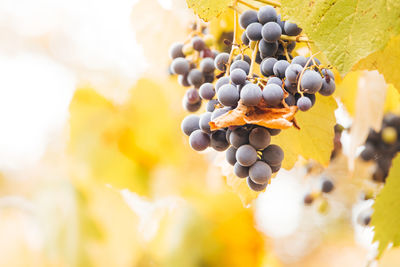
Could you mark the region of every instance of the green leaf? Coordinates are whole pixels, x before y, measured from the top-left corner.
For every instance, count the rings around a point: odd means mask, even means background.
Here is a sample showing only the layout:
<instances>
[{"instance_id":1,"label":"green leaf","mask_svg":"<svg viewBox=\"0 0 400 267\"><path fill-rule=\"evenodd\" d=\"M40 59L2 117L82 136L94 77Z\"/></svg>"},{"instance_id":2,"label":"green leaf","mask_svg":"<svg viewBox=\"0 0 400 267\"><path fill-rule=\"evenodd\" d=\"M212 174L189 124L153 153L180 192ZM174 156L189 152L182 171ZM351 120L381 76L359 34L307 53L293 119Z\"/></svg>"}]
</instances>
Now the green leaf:
<instances>
[{"instance_id":1,"label":"green leaf","mask_svg":"<svg viewBox=\"0 0 400 267\"><path fill-rule=\"evenodd\" d=\"M380 257L389 244L393 242L393 246L398 246L400 243L400 181L400 154L398 154L394 160L388 177L387 177L385 186L377 197L373 207L374 211L371 222L374 227L375 234L374 239L375 241L379 241L378 253L378 257Z\"/></svg>"},{"instance_id":2,"label":"green leaf","mask_svg":"<svg viewBox=\"0 0 400 267\"><path fill-rule=\"evenodd\" d=\"M343 75L347 73L359 60L378 50L383 49L386 45L390 38L396 35L400 32L400 1L396 0L390 0L386 1L382 0L306 0L282 0L282 12L285 19L297 23L314 42L319 49L324 52L328 59L339 71Z\"/></svg>"},{"instance_id":3,"label":"green leaf","mask_svg":"<svg viewBox=\"0 0 400 267\"><path fill-rule=\"evenodd\" d=\"M301 129L299 130L292 127L291 129L283 130L279 135L272 137L272 142L281 146L285 153L285 157L282 166L286 169L291 169L297 160L299 155L306 159L313 159L324 165L328 165L333 147L334 130L334 126L336 123L334 112L337 107L336 102L333 97L324 97L317 94L316 104L310 111L304 112L299 111L296 115L297 122Z\"/></svg>"},{"instance_id":4,"label":"green leaf","mask_svg":"<svg viewBox=\"0 0 400 267\"><path fill-rule=\"evenodd\" d=\"M193 9L193 10L199 17L205 21L208 21L220 15L225 9L227 7L232 4L232 0L186 0L188 7Z\"/></svg>"},{"instance_id":5,"label":"green leaf","mask_svg":"<svg viewBox=\"0 0 400 267\"><path fill-rule=\"evenodd\" d=\"M399 66L400 62L400 34L394 38L391 39L385 49L380 51L375 52L359 62L355 65L354 69L358 69L377 70L384 75L386 82L391 83L400 91L400 70Z\"/></svg>"}]
</instances>

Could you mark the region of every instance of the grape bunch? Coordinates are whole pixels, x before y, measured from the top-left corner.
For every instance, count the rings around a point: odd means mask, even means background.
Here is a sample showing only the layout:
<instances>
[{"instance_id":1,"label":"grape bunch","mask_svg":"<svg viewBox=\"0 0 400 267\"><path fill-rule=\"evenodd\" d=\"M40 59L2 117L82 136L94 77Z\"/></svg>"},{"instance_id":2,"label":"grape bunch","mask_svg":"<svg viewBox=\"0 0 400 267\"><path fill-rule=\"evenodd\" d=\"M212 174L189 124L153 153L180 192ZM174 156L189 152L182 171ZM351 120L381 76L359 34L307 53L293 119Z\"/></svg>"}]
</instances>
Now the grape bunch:
<instances>
[{"instance_id":1,"label":"grape bunch","mask_svg":"<svg viewBox=\"0 0 400 267\"><path fill-rule=\"evenodd\" d=\"M369 133L363 150L360 154L360 158L365 161L373 161L376 163L374 171L372 175L372 179L377 182L385 182L386 179L389 173L389 170L392 164L392 160L400 150L400 116L389 113L384 116L382 124L382 128L378 133L371 128Z\"/></svg>"},{"instance_id":2,"label":"grape bunch","mask_svg":"<svg viewBox=\"0 0 400 267\"><path fill-rule=\"evenodd\" d=\"M174 43L170 48L169 54L171 59L173 60L170 66L170 73L178 75L178 82L184 87L192 87L186 91L182 104L184 108L189 112L195 112L199 110L202 103L198 88L205 83L210 84L214 81L215 77L214 72L215 69L214 64L214 59L217 53L210 48L214 44L214 39L212 35L206 34L201 37L196 35L191 38L186 44L182 43ZM209 95L210 98L214 97Z\"/></svg>"},{"instance_id":3,"label":"grape bunch","mask_svg":"<svg viewBox=\"0 0 400 267\"><path fill-rule=\"evenodd\" d=\"M184 96L184 107L191 112L199 111L202 100L207 101L205 112L199 115L192 114L183 119L181 126L182 130L189 138L190 146L197 151L202 151L210 147L219 152L226 150L226 161L233 166L234 174L240 178L246 178L249 186L252 190L259 191L265 189L273 174L280 169L285 154L279 146L271 144L271 136L279 134L281 130L263 127L255 124L235 125L216 129L211 127L215 120L225 114L238 108L256 109L261 108L287 109L295 105L301 111L308 111L315 104L315 92L328 97L335 91L334 75L328 66L323 66L315 57L291 56L296 44L297 36L303 31L295 24L281 20L274 7L270 6L263 6L258 11L250 10L243 12L239 18L239 24L245 30L242 36L242 43L229 42L232 46L232 53L208 51L200 63L200 70L196 69L196 65L187 52L186 44L174 44L171 49L171 56L174 60L171 65L172 72L178 74L178 79L183 86L193 86ZM196 36L190 42L191 46L202 55L201 51L210 50L207 46L207 42ZM259 65L261 75L254 74L255 65ZM246 54L246 50L250 50L251 57Z\"/></svg>"}]
</instances>

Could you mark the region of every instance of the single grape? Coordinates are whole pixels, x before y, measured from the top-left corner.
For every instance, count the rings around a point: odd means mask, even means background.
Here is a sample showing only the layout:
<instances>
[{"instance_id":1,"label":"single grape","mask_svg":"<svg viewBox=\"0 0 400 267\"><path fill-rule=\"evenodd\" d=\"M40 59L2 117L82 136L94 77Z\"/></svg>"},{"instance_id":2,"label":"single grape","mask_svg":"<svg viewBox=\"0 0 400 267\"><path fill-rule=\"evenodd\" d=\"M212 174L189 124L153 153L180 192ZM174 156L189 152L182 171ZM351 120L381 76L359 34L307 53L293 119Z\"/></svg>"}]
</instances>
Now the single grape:
<instances>
[{"instance_id":1,"label":"single grape","mask_svg":"<svg viewBox=\"0 0 400 267\"><path fill-rule=\"evenodd\" d=\"M312 105L313 107L316 101L316 97L315 94L312 94L304 93L304 96L310 99Z\"/></svg>"},{"instance_id":2,"label":"single grape","mask_svg":"<svg viewBox=\"0 0 400 267\"><path fill-rule=\"evenodd\" d=\"M271 58L266 58L261 62L260 66L260 70L263 76L267 77L274 74L273 67L274 69L274 66L277 62L278 61L274 58L270 57ZM269 78L268 82L270 80Z\"/></svg>"},{"instance_id":3,"label":"single grape","mask_svg":"<svg viewBox=\"0 0 400 267\"><path fill-rule=\"evenodd\" d=\"M211 119L212 120L216 119L217 117L221 116L229 111L230 111L230 109L225 107L224 108L220 108L216 109L212 112Z\"/></svg>"},{"instance_id":4,"label":"single grape","mask_svg":"<svg viewBox=\"0 0 400 267\"><path fill-rule=\"evenodd\" d=\"M183 43L180 43L176 42L178 43L173 43L170 47L169 51L169 55L171 59L175 59L181 57L183 57L184 58L185 56L182 51L183 45Z\"/></svg>"},{"instance_id":5,"label":"single grape","mask_svg":"<svg viewBox=\"0 0 400 267\"><path fill-rule=\"evenodd\" d=\"M215 70L214 61L212 58L206 57L208 58L204 58L200 63L200 70L204 73L210 73L214 71Z\"/></svg>"},{"instance_id":6,"label":"single grape","mask_svg":"<svg viewBox=\"0 0 400 267\"><path fill-rule=\"evenodd\" d=\"M285 90L291 94L293 94L293 95L297 93L297 83L291 83L286 77L284 80L284 86Z\"/></svg>"},{"instance_id":7,"label":"single grape","mask_svg":"<svg viewBox=\"0 0 400 267\"><path fill-rule=\"evenodd\" d=\"M286 35L292 36L296 36L300 34L302 30L301 28L297 26L298 25L293 23L287 22L286 22L284 26L284 29L286 33Z\"/></svg>"},{"instance_id":8,"label":"single grape","mask_svg":"<svg viewBox=\"0 0 400 267\"><path fill-rule=\"evenodd\" d=\"M259 43L259 51L261 54L261 55L263 58L272 57L277 53L278 47L278 42L266 42L265 40L261 40Z\"/></svg>"},{"instance_id":9,"label":"single grape","mask_svg":"<svg viewBox=\"0 0 400 267\"><path fill-rule=\"evenodd\" d=\"M291 63L292 64L298 64L302 66L303 68L306 65L307 61L306 57L302 56L297 56L295 57L294 57Z\"/></svg>"},{"instance_id":10,"label":"single grape","mask_svg":"<svg viewBox=\"0 0 400 267\"><path fill-rule=\"evenodd\" d=\"M332 181L330 179L324 178L323 180L322 178L321 185L321 192L325 193L329 193L333 191L334 187L334 185Z\"/></svg>"},{"instance_id":11,"label":"single grape","mask_svg":"<svg viewBox=\"0 0 400 267\"><path fill-rule=\"evenodd\" d=\"M203 74L200 70L196 69L191 69L188 75L188 81L191 85L196 87L197 88L201 86L204 82L204 78Z\"/></svg>"},{"instance_id":12,"label":"single grape","mask_svg":"<svg viewBox=\"0 0 400 267\"><path fill-rule=\"evenodd\" d=\"M201 100L197 89L193 88L186 90L185 96L189 104L194 104L200 101Z\"/></svg>"},{"instance_id":13,"label":"single grape","mask_svg":"<svg viewBox=\"0 0 400 267\"><path fill-rule=\"evenodd\" d=\"M268 182L271 177L272 173L272 171L269 165L266 163L262 161L258 160L250 167L249 172L249 176L254 183L260 184L264 184Z\"/></svg>"},{"instance_id":14,"label":"single grape","mask_svg":"<svg viewBox=\"0 0 400 267\"><path fill-rule=\"evenodd\" d=\"M236 56L234 60L235 61L239 60L243 60L246 61L250 66L251 62L251 59L248 55L240 54Z\"/></svg>"},{"instance_id":15,"label":"single grape","mask_svg":"<svg viewBox=\"0 0 400 267\"><path fill-rule=\"evenodd\" d=\"M194 130L196 131L192 132L189 138L189 143L193 150L194 149L196 151L202 151L206 149L210 144L210 136L206 133L200 130Z\"/></svg>"},{"instance_id":16,"label":"single grape","mask_svg":"<svg viewBox=\"0 0 400 267\"><path fill-rule=\"evenodd\" d=\"M226 70L226 66L229 60L229 54L224 52L220 53L215 57L214 63L215 67L215 68L221 71L225 71Z\"/></svg>"},{"instance_id":17,"label":"single grape","mask_svg":"<svg viewBox=\"0 0 400 267\"><path fill-rule=\"evenodd\" d=\"M286 104L290 106L295 106L296 104L296 100L294 96L290 94L285 98L285 100Z\"/></svg>"},{"instance_id":18,"label":"single grape","mask_svg":"<svg viewBox=\"0 0 400 267\"><path fill-rule=\"evenodd\" d=\"M248 76L250 68L249 62L248 64L246 61L242 60L238 60L234 62L233 62L230 67L230 69L231 73L234 69L239 68L245 71Z\"/></svg>"},{"instance_id":19,"label":"single grape","mask_svg":"<svg viewBox=\"0 0 400 267\"><path fill-rule=\"evenodd\" d=\"M218 131L214 131L211 135L211 141L210 145L214 150L219 151L225 151L229 146L229 145L226 139L226 131L224 130L216 130Z\"/></svg>"},{"instance_id":20,"label":"single grape","mask_svg":"<svg viewBox=\"0 0 400 267\"><path fill-rule=\"evenodd\" d=\"M254 41L258 41L262 39L261 31L263 27L262 24L258 23L259 22L254 22L247 26L246 30L246 34L249 40Z\"/></svg>"},{"instance_id":21,"label":"single grape","mask_svg":"<svg viewBox=\"0 0 400 267\"><path fill-rule=\"evenodd\" d=\"M252 129L249 135L249 142L255 149L260 150L264 149L269 145L271 140L271 136L269 132L266 128L259 127L255 127L257 128Z\"/></svg>"},{"instance_id":22,"label":"single grape","mask_svg":"<svg viewBox=\"0 0 400 267\"><path fill-rule=\"evenodd\" d=\"M287 78L290 83L296 83L298 78L300 74L303 69L303 68L301 65L297 64L290 64L286 70L285 73L286 78Z\"/></svg>"},{"instance_id":23,"label":"single grape","mask_svg":"<svg viewBox=\"0 0 400 267\"><path fill-rule=\"evenodd\" d=\"M207 83L212 83L214 81L215 77L213 72L211 73L203 73L204 77L204 82Z\"/></svg>"},{"instance_id":24,"label":"single grape","mask_svg":"<svg viewBox=\"0 0 400 267\"><path fill-rule=\"evenodd\" d=\"M183 108L189 112L195 112L199 110L201 106L201 101L196 102L198 103L190 104L185 96L184 98L183 96L182 102Z\"/></svg>"},{"instance_id":25,"label":"single grape","mask_svg":"<svg viewBox=\"0 0 400 267\"><path fill-rule=\"evenodd\" d=\"M232 146L236 148L238 148L243 145L248 144L249 140L249 133L246 129L241 127L241 128L234 129L230 135L229 140Z\"/></svg>"},{"instance_id":26,"label":"single grape","mask_svg":"<svg viewBox=\"0 0 400 267\"><path fill-rule=\"evenodd\" d=\"M281 164L277 165L273 166L275 165L270 165L272 172L273 173L275 173L279 171L281 167Z\"/></svg>"},{"instance_id":27,"label":"single grape","mask_svg":"<svg viewBox=\"0 0 400 267\"><path fill-rule=\"evenodd\" d=\"M313 203L314 199L313 195L309 193L305 195L303 201L305 205L311 205Z\"/></svg>"},{"instance_id":28,"label":"single grape","mask_svg":"<svg viewBox=\"0 0 400 267\"><path fill-rule=\"evenodd\" d=\"M218 91L223 85L228 84L229 84L230 78L226 76L219 78L216 83L215 86L215 91L218 92Z\"/></svg>"},{"instance_id":29,"label":"single grape","mask_svg":"<svg viewBox=\"0 0 400 267\"><path fill-rule=\"evenodd\" d=\"M262 184L258 184L253 182L250 177L247 177L247 183L250 189L254 191L258 192L262 191L267 187L268 183Z\"/></svg>"},{"instance_id":30,"label":"single grape","mask_svg":"<svg viewBox=\"0 0 400 267\"><path fill-rule=\"evenodd\" d=\"M192 38L192 45L194 49L194 50L199 51L201 51L205 49L206 47L206 45L203 39L197 36L196 36Z\"/></svg>"},{"instance_id":31,"label":"single grape","mask_svg":"<svg viewBox=\"0 0 400 267\"><path fill-rule=\"evenodd\" d=\"M329 96L333 94L336 88L335 83L333 79L328 78L329 80L328 82L327 79L324 78L322 81L322 86L320 90L319 91L320 94L325 96Z\"/></svg>"},{"instance_id":32,"label":"single grape","mask_svg":"<svg viewBox=\"0 0 400 267\"><path fill-rule=\"evenodd\" d=\"M262 32L261 30L262 38L267 42L275 42L279 40L282 33L281 27L280 27L278 23L274 22L269 22L262 26Z\"/></svg>"},{"instance_id":33,"label":"single grape","mask_svg":"<svg viewBox=\"0 0 400 267\"><path fill-rule=\"evenodd\" d=\"M240 97L244 105L249 106L256 106L260 101L262 97L262 92L261 88L257 85L252 83L247 83L242 89L240 93Z\"/></svg>"},{"instance_id":34,"label":"single grape","mask_svg":"<svg viewBox=\"0 0 400 267\"><path fill-rule=\"evenodd\" d=\"M215 95L214 87L212 83L205 83L201 85L199 89L199 94L201 98L207 100L211 100Z\"/></svg>"},{"instance_id":35,"label":"single grape","mask_svg":"<svg viewBox=\"0 0 400 267\"><path fill-rule=\"evenodd\" d=\"M265 86L263 92L262 90L262 95L266 103L271 106L275 106L282 102L282 101L284 97L284 93L282 89L282 88L275 84L271 84L266 86Z\"/></svg>"},{"instance_id":36,"label":"single grape","mask_svg":"<svg viewBox=\"0 0 400 267\"><path fill-rule=\"evenodd\" d=\"M234 171L233 171L236 176L240 178L246 178L249 174L249 167L247 167L240 165L237 161L234 165Z\"/></svg>"},{"instance_id":37,"label":"single grape","mask_svg":"<svg viewBox=\"0 0 400 267\"><path fill-rule=\"evenodd\" d=\"M200 116L198 123L200 129L207 133L211 133L209 122L211 121L211 118L212 112L206 112L201 115Z\"/></svg>"},{"instance_id":38,"label":"single grape","mask_svg":"<svg viewBox=\"0 0 400 267\"><path fill-rule=\"evenodd\" d=\"M272 144L267 147L267 148L263 150L262 155L262 160L266 162L267 164L275 166L281 164L282 161L284 157L284 152L278 145Z\"/></svg>"},{"instance_id":39,"label":"single grape","mask_svg":"<svg viewBox=\"0 0 400 267\"><path fill-rule=\"evenodd\" d=\"M285 72L287 68L290 64L288 61L284 60L280 60L276 62L273 67L273 72L276 76L280 78L284 78L285 76Z\"/></svg>"},{"instance_id":40,"label":"single grape","mask_svg":"<svg viewBox=\"0 0 400 267\"><path fill-rule=\"evenodd\" d=\"M275 136L279 134L281 131L281 129L276 129L268 128L268 132L269 131L271 136Z\"/></svg>"},{"instance_id":41,"label":"single grape","mask_svg":"<svg viewBox=\"0 0 400 267\"><path fill-rule=\"evenodd\" d=\"M317 92L321 89L322 83L322 79L319 73L315 71L311 70L308 70L304 72L300 82L301 86L305 92L313 94Z\"/></svg>"},{"instance_id":42,"label":"single grape","mask_svg":"<svg viewBox=\"0 0 400 267\"><path fill-rule=\"evenodd\" d=\"M331 78L329 79L334 79L334 75L332 71L329 69L322 69L321 71L324 76L324 77L328 76Z\"/></svg>"},{"instance_id":43,"label":"single grape","mask_svg":"<svg viewBox=\"0 0 400 267\"><path fill-rule=\"evenodd\" d=\"M250 43L250 41L247 36L246 31L244 31L241 37L241 39L244 45L248 46Z\"/></svg>"},{"instance_id":44,"label":"single grape","mask_svg":"<svg viewBox=\"0 0 400 267\"><path fill-rule=\"evenodd\" d=\"M236 156L237 162L243 166L248 167L254 164L257 160L257 151L250 145L246 144L241 146L237 149Z\"/></svg>"},{"instance_id":45,"label":"single grape","mask_svg":"<svg viewBox=\"0 0 400 267\"><path fill-rule=\"evenodd\" d=\"M258 12L258 21L262 24L264 24L268 22L276 22L277 20L277 13L274 7L270 6L271 5L267 5L262 7L261 7Z\"/></svg>"},{"instance_id":46,"label":"single grape","mask_svg":"<svg viewBox=\"0 0 400 267\"><path fill-rule=\"evenodd\" d=\"M184 74L186 75L178 75L178 82L181 86L185 87L189 87L190 85L187 79L188 74Z\"/></svg>"},{"instance_id":47,"label":"single grape","mask_svg":"<svg viewBox=\"0 0 400 267\"><path fill-rule=\"evenodd\" d=\"M213 112L215 109L215 107L218 103L219 105L219 103L217 99L213 99L209 101L208 102L206 106L206 111L211 112Z\"/></svg>"},{"instance_id":48,"label":"single grape","mask_svg":"<svg viewBox=\"0 0 400 267\"><path fill-rule=\"evenodd\" d=\"M236 159L236 153L237 149L232 146L230 147L226 150L226 159L229 164L233 166L237 162Z\"/></svg>"},{"instance_id":49,"label":"single grape","mask_svg":"<svg viewBox=\"0 0 400 267\"><path fill-rule=\"evenodd\" d=\"M360 212L360 213L357 217L357 221L360 225L364 226L368 226L370 224L371 218L373 212L372 209L367 209Z\"/></svg>"},{"instance_id":50,"label":"single grape","mask_svg":"<svg viewBox=\"0 0 400 267\"><path fill-rule=\"evenodd\" d=\"M230 78L233 84L240 85L245 83L247 76L245 71L241 69L237 68L238 69L234 69L230 74Z\"/></svg>"},{"instance_id":51,"label":"single grape","mask_svg":"<svg viewBox=\"0 0 400 267\"><path fill-rule=\"evenodd\" d=\"M217 94L218 98L218 100L222 105L227 106L236 106L239 100L239 93L237 87L231 84L225 84L219 89Z\"/></svg>"},{"instance_id":52,"label":"single grape","mask_svg":"<svg viewBox=\"0 0 400 267\"><path fill-rule=\"evenodd\" d=\"M306 111L310 109L312 107L312 103L310 99L306 97L302 96L304 97L300 97L297 101L297 104L298 108L302 111Z\"/></svg>"},{"instance_id":53,"label":"single grape","mask_svg":"<svg viewBox=\"0 0 400 267\"><path fill-rule=\"evenodd\" d=\"M258 22L257 13L256 11L250 10L246 10L241 14L239 18L239 22L240 26L244 29L246 29L251 23Z\"/></svg>"},{"instance_id":54,"label":"single grape","mask_svg":"<svg viewBox=\"0 0 400 267\"><path fill-rule=\"evenodd\" d=\"M183 75L187 74L189 71L190 66L188 61L184 58L179 57L179 58L174 59L171 64L171 70L172 70L174 74L178 74Z\"/></svg>"},{"instance_id":55,"label":"single grape","mask_svg":"<svg viewBox=\"0 0 400 267\"><path fill-rule=\"evenodd\" d=\"M181 124L181 128L184 133L189 136L194 131L199 129L199 120L200 120L199 116L191 114L191 115L186 116L183 120Z\"/></svg>"},{"instance_id":56,"label":"single grape","mask_svg":"<svg viewBox=\"0 0 400 267\"><path fill-rule=\"evenodd\" d=\"M277 86L281 87L283 83L282 84L282 80L277 77L270 77L267 82L267 85L274 84L279 85Z\"/></svg>"}]
</instances>

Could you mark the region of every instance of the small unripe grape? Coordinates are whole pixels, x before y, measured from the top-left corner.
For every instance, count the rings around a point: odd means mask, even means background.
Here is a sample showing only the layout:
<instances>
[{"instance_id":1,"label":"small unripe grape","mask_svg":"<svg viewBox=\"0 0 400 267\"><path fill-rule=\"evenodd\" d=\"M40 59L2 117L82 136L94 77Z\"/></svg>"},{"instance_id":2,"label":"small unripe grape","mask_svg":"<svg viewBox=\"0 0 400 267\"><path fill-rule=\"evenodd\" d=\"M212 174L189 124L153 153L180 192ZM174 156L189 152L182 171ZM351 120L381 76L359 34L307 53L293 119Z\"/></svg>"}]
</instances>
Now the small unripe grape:
<instances>
[{"instance_id":1,"label":"small unripe grape","mask_svg":"<svg viewBox=\"0 0 400 267\"><path fill-rule=\"evenodd\" d=\"M397 132L395 128L391 127L385 127L382 131L382 139L385 143L390 144L394 144L397 140Z\"/></svg>"}]
</instances>

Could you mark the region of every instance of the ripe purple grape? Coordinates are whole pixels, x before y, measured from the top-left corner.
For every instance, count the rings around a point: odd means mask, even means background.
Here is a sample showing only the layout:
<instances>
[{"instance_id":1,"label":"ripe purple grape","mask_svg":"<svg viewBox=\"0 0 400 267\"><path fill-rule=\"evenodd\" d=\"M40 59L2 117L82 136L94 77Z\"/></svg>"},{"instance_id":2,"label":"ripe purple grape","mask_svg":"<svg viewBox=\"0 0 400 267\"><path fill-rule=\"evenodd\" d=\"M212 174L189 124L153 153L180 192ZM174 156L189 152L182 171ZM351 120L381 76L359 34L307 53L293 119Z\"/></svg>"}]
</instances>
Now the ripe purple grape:
<instances>
[{"instance_id":1,"label":"ripe purple grape","mask_svg":"<svg viewBox=\"0 0 400 267\"><path fill-rule=\"evenodd\" d=\"M226 150L226 159L229 164L233 166L237 162L236 159L236 153L237 149L232 146L230 147Z\"/></svg>"},{"instance_id":2,"label":"ripe purple grape","mask_svg":"<svg viewBox=\"0 0 400 267\"><path fill-rule=\"evenodd\" d=\"M225 71L226 70L226 66L229 60L229 54L224 52L220 53L215 57L214 63L215 67L215 68L221 71Z\"/></svg>"},{"instance_id":3,"label":"ripe purple grape","mask_svg":"<svg viewBox=\"0 0 400 267\"><path fill-rule=\"evenodd\" d=\"M214 64L214 60L212 58L208 57L206 58L204 58L200 63L200 70L204 73L210 73L214 72L215 68Z\"/></svg>"},{"instance_id":4,"label":"ripe purple grape","mask_svg":"<svg viewBox=\"0 0 400 267\"><path fill-rule=\"evenodd\" d=\"M190 68L190 64L189 63L185 58L180 57L175 59L174 59L171 64L171 69L175 75L176 74L184 75L188 73Z\"/></svg>"},{"instance_id":5,"label":"ripe purple grape","mask_svg":"<svg viewBox=\"0 0 400 267\"><path fill-rule=\"evenodd\" d=\"M285 72L285 76L291 84L292 83L296 83L298 78L300 74L303 69L303 68L301 65L297 64L290 64L286 70Z\"/></svg>"},{"instance_id":6,"label":"ripe purple grape","mask_svg":"<svg viewBox=\"0 0 400 267\"><path fill-rule=\"evenodd\" d=\"M249 74L250 67L249 63L245 62L247 61L242 60L238 60L234 62L233 62L230 67L230 69L231 73L234 69L239 68L245 71L247 75L248 74Z\"/></svg>"},{"instance_id":7,"label":"ripe purple grape","mask_svg":"<svg viewBox=\"0 0 400 267\"><path fill-rule=\"evenodd\" d=\"M188 75L188 81L191 85L196 87L197 88L201 86L204 82L204 78L203 74L200 70L196 69L191 69Z\"/></svg>"},{"instance_id":8,"label":"ripe purple grape","mask_svg":"<svg viewBox=\"0 0 400 267\"><path fill-rule=\"evenodd\" d=\"M194 130L196 131L192 132L189 138L189 143L192 148L193 149L197 151L202 151L206 149L210 144L210 136L206 133L200 130Z\"/></svg>"},{"instance_id":9,"label":"ripe purple grape","mask_svg":"<svg viewBox=\"0 0 400 267\"><path fill-rule=\"evenodd\" d=\"M237 87L231 84L225 84L219 89L217 94L218 98L218 100L222 105L227 106L236 106L239 100L239 93Z\"/></svg>"},{"instance_id":10,"label":"ripe purple grape","mask_svg":"<svg viewBox=\"0 0 400 267\"><path fill-rule=\"evenodd\" d=\"M258 21L262 24L264 24L268 22L276 22L277 20L277 13L274 7L270 6L271 5L267 5L262 7L261 7L258 12Z\"/></svg>"},{"instance_id":11,"label":"ripe purple grape","mask_svg":"<svg viewBox=\"0 0 400 267\"><path fill-rule=\"evenodd\" d=\"M257 128L252 129L249 135L249 142L255 149L260 150L264 149L269 145L271 140L271 136L269 132L266 128L259 127L255 127Z\"/></svg>"},{"instance_id":12,"label":"ripe purple grape","mask_svg":"<svg viewBox=\"0 0 400 267\"><path fill-rule=\"evenodd\" d=\"M277 61L276 59L271 57L272 58L267 58L262 61L260 65L260 70L262 74L266 77L267 77L274 74L273 67L274 69L274 65L278 62Z\"/></svg>"},{"instance_id":13,"label":"ripe purple grape","mask_svg":"<svg viewBox=\"0 0 400 267\"><path fill-rule=\"evenodd\" d=\"M287 68L290 64L288 61L284 60L280 60L276 62L273 67L273 72L277 77L281 78L281 79L285 77L285 72Z\"/></svg>"},{"instance_id":14,"label":"ripe purple grape","mask_svg":"<svg viewBox=\"0 0 400 267\"><path fill-rule=\"evenodd\" d=\"M300 97L297 101L297 104L298 108L302 111L308 111L312 106L312 102L308 97L302 96L304 97Z\"/></svg>"},{"instance_id":15,"label":"ripe purple grape","mask_svg":"<svg viewBox=\"0 0 400 267\"><path fill-rule=\"evenodd\" d=\"M296 36L300 34L302 30L301 28L297 26L298 25L293 23L287 22L286 22L284 26L285 33L290 36Z\"/></svg>"},{"instance_id":16,"label":"ripe purple grape","mask_svg":"<svg viewBox=\"0 0 400 267\"><path fill-rule=\"evenodd\" d=\"M232 146L236 148L238 148L243 145L246 144L248 144L249 140L249 133L245 128L241 127L232 131L232 132L229 137L229 140Z\"/></svg>"},{"instance_id":17,"label":"ripe purple grape","mask_svg":"<svg viewBox=\"0 0 400 267\"><path fill-rule=\"evenodd\" d=\"M215 95L214 87L212 83L205 83L201 85L199 89L199 94L201 98L207 100L211 100Z\"/></svg>"},{"instance_id":18,"label":"ripe purple grape","mask_svg":"<svg viewBox=\"0 0 400 267\"><path fill-rule=\"evenodd\" d=\"M268 183L269 179L271 178L272 172L272 171L269 165L263 161L259 160L256 162L250 167L249 172L249 176L253 182L259 184L263 184Z\"/></svg>"},{"instance_id":19,"label":"ripe purple grape","mask_svg":"<svg viewBox=\"0 0 400 267\"><path fill-rule=\"evenodd\" d=\"M319 73L315 71L311 70L308 70L304 72L300 82L300 84L304 91L307 93L313 94L317 92L321 89L322 83L322 79Z\"/></svg>"},{"instance_id":20,"label":"ripe purple grape","mask_svg":"<svg viewBox=\"0 0 400 267\"><path fill-rule=\"evenodd\" d=\"M265 86L263 92L262 90L262 95L266 103L271 106L275 106L282 102L282 101L284 97L284 93L282 89L282 88L275 84L271 84L266 86Z\"/></svg>"},{"instance_id":21,"label":"ripe purple grape","mask_svg":"<svg viewBox=\"0 0 400 267\"><path fill-rule=\"evenodd\" d=\"M266 162L267 164L275 166L281 164L282 161L284 157L284 152L278 145L272 144L267 147L267 148L263 150L262 156L262 160Z\"/></svg>"},{"instance_id":22,"label":"ripe purple grape","mask_svg":"<svg viewBox=\"0 0 400 267\"><path fill-rule=\"evenodd\" d=\"M210 145L214 150L219 151L225 151L229 146L229 144L226 139L226 131L224 130L216 130L218 131L214 131L211 135L211 140Z\"/></svg>"},{"instance_id":23,"label":"ripe purple grape","mask_svg":"<svg viewBox=\"0 0 400 267\"><path fill-rule=\"evenodd\" d=\"M246 178L249 174L249 167L247 167L240 165L237 161L234 165L234 171L233 171L236 176L240 178Z\"/></svg>"},{"instance_id":24,"label":"ripe purple grape","mask_svg":"<svg viewBox=\"0 0 400 267\"><path fill-rule=\"evenodd\" d=\"M211 118L212 112L206 112L201 115L200 115L198 123L200 129L205 132L207 133L211 133L209 122L211 121Z\"/></svg>"},{"instance_id":25,"label":"ripe purple grape","mask_svg":"<svg viewBox=\"0 0 400 267\"><path fill-rule=\"evenodd\" d=\"M200 120L199 116L191 114L191 115L186 116L182 121L181 126L182 131L188 136L190 136L191 133L199 129L199 120Z\"/></svg>"},{"instance_id":26,"label":"ripe purple grape","mask_svg":"<svg viewBox=\"0 0 400 267\"><path fill-rule=\"evenodd\" d=\"M170 47L169 51L169 55L171 59L175 59L180 57L184 58L185 56L182 51L183 43L180 43L176 42L178 43L173 43Z\"/></svg>"},{"instance_id":27,"label":"ripe purple grape","mask_svg":"<svg viewBox=\"0 0 400 267\"><path fill-rule=\"evenodd\" d=\"M244 105L249 106L256 106L260 101L262 97L262 92L261 88L257 85L252 83L247 83L242 89L240 93L240 97Z\"/></svg>"},{"instance_id":28,"label":"ripe purple grape","mask_svg":"<svg viewBox=\"0 0 400 267\"><path fill-rule=\"evenodd\" d=\"M233 84L240 85L245 83L247 76L245 71L241 69L237 68L238 69L234 69L230 74L230 78Z\"/></svg>"},{"instance_id":29,"label":"ripe purple grape","mask_svg":"<svg viewBox=\"0 0 400 267\"><path fill-rule=\"evenodd\" d=\"M247 177L247 183L250 189L254 191L258 192L262 191L267 187L268 183L262 184L257 184L252 181L250 177Z\"/></svg>"},{"instance_id":30,"label":"ripe purple grape","mask_svg":"<svg viewBox=\"0 0 400 267\"><path fill-rule=\"evenodd\" d=\"M246 29L251 23L258 22L257 13L256 11L250 10L246 10L241 14L239 18L239 22L240 26L244 29Z\"/></svg>"},{"instance_id":31,"label":"ripe purple grape","mask_svg":"<svg viewBox=\"0 0 400 267\"><path fill-rule=\"evenodd\" d=\"M236 159L239 164L245 167L248 167L254 164L257 160L257 151L250 145L246 145L248 144L244 145L243 145L238 148L236 154Z\"/></svg>"},{"instance_id":32,"label":"ripe purple grape","mask_svg":"<svg viewBox=\"0 0 400 267\"><path fill-rule=\"evenodd\" d=\"M262 57L265 58L270 57L274 57L278 50L278 42L266 42L265 40L261 40L259 43L259 52L260 52Z\"/></svg>"},{"instance_id":33,"label":"ripe purple grape","mask_svg":"<svg viewBox=\"0 0 400 267\"><path fill-rule=\"evenodd\" d=\"M282 33L281 27L280 27L278 23L274 22L269 22L262 26L262 30L261 32L263 40L264 40L267 42L275 42L279 40Z\"/></svg>"},{"instance_id":34,"label":"ripe purple grape","mask_svg":"<svg viewBox=\"0 0 400 267\"><path fill-rule=\"evenodd\" d=\"M249 40L254 41L258 41L262 39L261 31L263 27L263 25L257 22L254 22L247 26L246 30L246 34Z\"/></svg>"}]
</instances>

